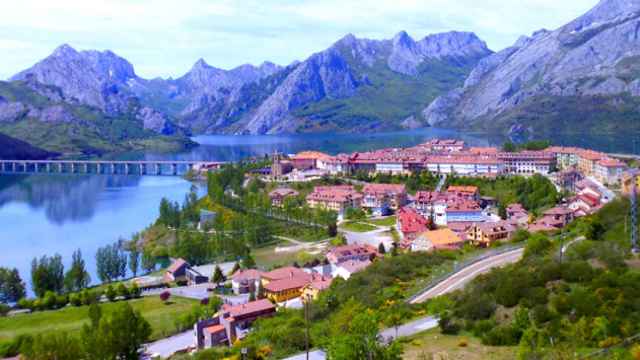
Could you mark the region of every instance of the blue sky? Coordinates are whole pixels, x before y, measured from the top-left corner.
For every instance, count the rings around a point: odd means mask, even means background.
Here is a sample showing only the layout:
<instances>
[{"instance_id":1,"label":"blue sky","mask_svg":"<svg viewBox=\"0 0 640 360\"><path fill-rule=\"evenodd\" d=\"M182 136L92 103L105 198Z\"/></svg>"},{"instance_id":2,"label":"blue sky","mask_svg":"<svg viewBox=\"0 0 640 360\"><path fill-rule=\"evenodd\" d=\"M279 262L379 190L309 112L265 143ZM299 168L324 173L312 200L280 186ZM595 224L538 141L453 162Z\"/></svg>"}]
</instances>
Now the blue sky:
<instances>
[{"instance_id":1,"label":"blue sky","mask_svg":"<svg viewBox=\"0 0 640 360\"><path fill-rule=\"evenodd\" d=\"M110 49L132 62L138 74L144 77L176 77L182 75L200 58L217 67L229 68L245 63L258 64L266 60L284 65L304 58L327 47L347 33L375 39L389 38L404 29L414 38L421 38L431 33L455 30L476 32L494 50L499 50L514 43L520 35L529 34L541 28L554 29L588 11L599 0L483 0L202 0L20 0L5 6L0 15L0 78L6 78L45 57L64 42L78 49Z\"/></svg>"}]
</instances>

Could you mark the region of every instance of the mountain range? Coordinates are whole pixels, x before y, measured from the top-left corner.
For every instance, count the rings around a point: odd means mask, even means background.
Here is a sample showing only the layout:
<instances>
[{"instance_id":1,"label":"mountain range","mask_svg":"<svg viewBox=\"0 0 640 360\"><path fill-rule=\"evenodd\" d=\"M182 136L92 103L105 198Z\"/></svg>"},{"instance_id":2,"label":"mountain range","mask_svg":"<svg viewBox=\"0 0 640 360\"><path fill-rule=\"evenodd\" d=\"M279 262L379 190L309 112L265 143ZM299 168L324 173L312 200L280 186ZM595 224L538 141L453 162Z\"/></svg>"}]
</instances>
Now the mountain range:
<instances>
[{"instance_id":1,"label":"mountain range","mask_svg":"<svg viewBox=\"0 0 640 360\"><path fill-rule=\"evenodd\" d=\"M482 59L466 79L464 85L439 97L424 110L423 116L431 125L543 134L564 131L589 131L602 133L620 131L640 132L639 110L640 100L640 0L602 0L586 14L554 31L541 30L528 37L522 37L513 46Z\"/></svg>"},{"instance_id":2,"label":"mountain range","mask_svg":"<svg viewBox=\"0 0 640 360\"><path fill-rule=\"evenodd\" d=\"M541 30L519 39L513 46L495 53L473 33L455 31L430 35L416 41L404 31L387 40L360 39L350 34L304 60L283 67L266 61L259 66L243 65L228 71L213 67L200 58L185 75L175 79L144 79L137 75L132 64L110 51L78 51L67 45L60 46L48 57L0 84L0 131L44 148L65 153L71 150L37 137L52 132L82 144L89 135L93 140L79 148L83 151L105 151L124 142L142 143L158 138L184 141L189 134L214 133L241 134L266 134L328 131L355 132L436 126L516 133L539 134L558 131L640 131L636 115L640 101L640 0L602 0L597 6L581 17L554 31Z\"/></svg>"}]
</instances>

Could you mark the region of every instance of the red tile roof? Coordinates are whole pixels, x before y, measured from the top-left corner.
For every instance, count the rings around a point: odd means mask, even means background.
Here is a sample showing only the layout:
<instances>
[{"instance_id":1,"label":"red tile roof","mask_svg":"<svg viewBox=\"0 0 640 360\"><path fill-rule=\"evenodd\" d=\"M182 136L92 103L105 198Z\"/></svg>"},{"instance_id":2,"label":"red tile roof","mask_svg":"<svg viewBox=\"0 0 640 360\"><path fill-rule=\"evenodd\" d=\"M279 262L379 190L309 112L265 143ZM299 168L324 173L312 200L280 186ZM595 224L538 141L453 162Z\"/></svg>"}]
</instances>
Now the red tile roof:
<instances>
[{"instance_id":1,"label":"red tile roof","mask_svg":"<svg viewBox=\"0 0 640 360\"><path fill-rule=\"evenodd\" d=\"M347 257L364 255L373 256L377 256L378 254L377 249L371 245L365 244L362 245L358 244L353 244L347 245L340 246L333 248L327 253L327 257L334 257L337 259Z\"/></svg>"},{"instance_id":2,"label":"red tile roof","mask_svg":"<svg viewBox=\"0 0 640 360\"><path fill-rule=\"evenodd\" d=\"M188 264L184 259L180 258L178 258L168 267L166 271L172 273L176 272L178 270L185 265L189 265Z\"/></svg>"},{"instance_id":3,"label":"red tile roof","mask_svg":"<svg viewBox=\"0 0 640 360\"><path fill-rule=\"evenodd\" d=\"M413 233L422 232L427 230L428 220L421 215L414 209L409 207L405 207L398 211L398 220L400 224L400 231L403 233Z\"/></svg>"},{"instance_id":4,"label":"red tile roof","mask_svg":"<svg viewBox=\"0 0 640 360\"><path fill-rule=\"evenodd\" d=\"M479 192L479 191L477 186L453 186L453 185L448 187L447 192L454 193L459 193L469 195L473 195Z\"/></svg>"},{"instance_id":5,"label":"red tile roof","mask_svg":"<svg viewBox=\"0 0 640 360\"><path fill-rule=\"evenodd\" d=\"M611 158L605 158L598 161L597 164L604 167L617 168L627 167L625 163L619 160Z\"/></svg>"},{"instance_id":6,"label":"red tile roof","mask_svg":"<svg viewBox=\"0 0 640 360\"><path fill-rule=\"evenodd\" d=\"M243 304L231 306L227 304L223 304L222 310L229 313L231 317L237 318L238 317L249 315L267 310L275 310L275 306L268 299L263 299Z\"/></svg>"},{"instance_id":7,"label":"red tile roof","mask_svg":"<svg viewBox=\"0 0 640 360\"><path fill-rule=\"evenodd\" d=\"M380 194L401 194L406 192L405 184L366 184L363 188L363 194L371 194L375 195Z\"/></svg>"},{"instance_id":8,"label":"red tile roof","mask_svg":"<svg viewBox=\"0 0 640 360\"><path fill-rule=\"evenodd\" d=\"M315 151L303 151L298 153L291 158L294 160L311 160L326 159L330 158L330 155L321 152Z\"/></svg>"},{"instance_id":9,"label":"red tile roof","mask_svg":"<svg viewBox=\"0 0 640 360\"><path fill-rule=\"evenodd\" d=\"M210 326L203 329L204 331L209 333L210 334L214 334L220 332L225 331L225 327L222 325L212 325L214 326Z\"/></svg>"},{"instance_id":10,"label":"red tile roof","mask_svg":"<svg viewBox=\"0 0 640 360\"><path fill-rule=\"evenodd\" d=\"M289 267L284 267L272 270L272 271L262 274L262 277L271 281L295 277L311 278L311 275L300 269L292 266L287 266Z\"/></svg>"},{"instance_id":11,"label":"red tile roof","mask_svg":"<svg viewBox=\"0 0 640 360\"><path fill-rule=\"evenodd\" d=\"M322 201L328 201L343 202L360 199L364 196L357 192L352 186L348 185L341 185L339 186L320 186L316 187L312 193L308 194L307 200Z\"/></svg>"},{"instance_id":12,"label":"red tile roof","mask_svg":"<svg viewBox=\"0 0 640 360\"><path fill-rule=\"evenodd\" d=\"M241 270L234 273L231 278L235 281L237 282L245 280L253 280L258 279L262 276L263 272L255 269L248 269L244 270Z\"/></svg>"}]
</instances>

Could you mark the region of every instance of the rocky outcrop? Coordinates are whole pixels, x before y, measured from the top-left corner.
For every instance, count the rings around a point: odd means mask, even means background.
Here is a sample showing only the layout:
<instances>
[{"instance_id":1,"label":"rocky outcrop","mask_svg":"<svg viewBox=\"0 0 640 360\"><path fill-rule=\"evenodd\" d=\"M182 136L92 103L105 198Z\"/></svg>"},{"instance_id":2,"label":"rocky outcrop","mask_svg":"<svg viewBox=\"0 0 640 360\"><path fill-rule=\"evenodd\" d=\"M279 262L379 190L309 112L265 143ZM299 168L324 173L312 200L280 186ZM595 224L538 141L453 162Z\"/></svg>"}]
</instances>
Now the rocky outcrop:
<instances>
[{"instance_id":1,"label":"rocky outcrop","mask_svg":"<svg viewBox=\"0 0 640 360\"><path fill-rule=\"evenodd\" d=\"M176 128L174 124L170 121L166 115L153 109L149 107L143 107L137 112L136 116L143 124L144 129L153 131L160 134L167 135L171 135L176 132Z\"/></svg>"},{"instance_id":2,"label":"rocky outcrop","mask_svg":"<svg viewBox=\"0 0 640 360\"><path fill-rule=\"evenodd\" d=\"M430 35L419 41L415 41L404 31L396 35L391 41L392 47L387 63L390 68L397 72L409 75L415 75L420 65L429 59L458 58L475 58L480 59L491 54L491 51L487 48L486 43L482 41L473 33L461 32L452 32Z\"/></svg>"},{"instance_id":3,"label":"rocky outcrop","mask_svg":"<svg viewBox=\"0 0 640 360\"><path fill-rule=\"evenodd\" d=\"M405 32L400 32L391 40L381 40L359 39L350 34L341 39L328 49L312 56L297 66L274 92L251 115L246 126L239 129L237 133L273 133L287 131L283 124L292 124L295 116L291 111L319 101L347 98L353 96L359 87L370 85L366 69L383 62L392 71L403 75L416 76L420 66L431 60L450 60L461 59L476 61L492 53L483 42L471 33L453 32L428 36L416 42ZM409 124L416 127L416 119ZM408 126L408 123L400 126Z\"/></svg>"},{"instance_id":4,"label":"rocky outcrop","mask_svg":"<svg viewBox=\"0 0 640 360\"><path fill-rule=\"evenodd\" d=\"M615 96L625 94L638 95L637 80L640 76L640 32L640 2L627 0L603 0L585 15L554 31L541 30L530 37L523 37L513 46L481 60L468 77L463 87L441 96L430 104L423 113L429 124L459 126L491 124L496 117L506 118L502 114L515 113L519 107L543 97L564 97Z\"/></svg>"},{"instance_id":5,"label":"rocky outcrop","mask_svg":"<svg viewBox=\"0 0 640 360\"><path fill-rule=\"evenodd\" d=\"M109 114L113 114L127 111L129 100L133 95L127 90L127 83L137 78L132 65L126 60L109 51L77 51L70 46L65 44L59 47L49 56L36 64L32 67L15 75L10 79L25 81L32 85L37 82L41 84L54 86L60 89L66 98L75 100L79 103L96 107Z\"/></svg>"}]
</instances>

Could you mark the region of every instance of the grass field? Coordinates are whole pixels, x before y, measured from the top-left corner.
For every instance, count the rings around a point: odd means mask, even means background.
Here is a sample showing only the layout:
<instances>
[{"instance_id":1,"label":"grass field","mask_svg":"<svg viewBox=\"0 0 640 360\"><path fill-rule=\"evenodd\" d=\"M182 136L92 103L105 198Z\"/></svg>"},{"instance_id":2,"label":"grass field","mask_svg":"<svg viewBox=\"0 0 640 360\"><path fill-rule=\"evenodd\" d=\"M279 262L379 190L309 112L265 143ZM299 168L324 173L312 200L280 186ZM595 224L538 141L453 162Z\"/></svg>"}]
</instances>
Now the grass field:
<instances>
[{"instance_id":1,"label":"grass field","mask_svg":"<svg viewBox=\"0 0 640 360\"><path fill-rule=\"evenodd\" d=\"M28 314L0 318L0 340L6 340L22 334L34 334L58 331L67 331L71 333L78 333L84 323L88 322L88 306L66 307L60 310L36 312ZM150 323L153 331L151 336L153 340L162 338L175 333L174 320L180 315L190 310L193 305L198 303L197 301L178 297L172 297L166 306L158 297L154 296L128 301L133 308L140 311L145 319ZM102 305L103 314L107 314L114 309L117 303L106 303Z\"/></svg>"},{"instance_id":2,"label":"grass field","mask_svg":"<svg viewBox=\"0 0 640 360\"><path fill-rule=\"evenodd\" d=\"M292 246L295 244L285 241L278 244L255 249L252 250L252 255L258 267L265 269L270 269L275 267L291 265L296 262L301 265L316 258L321 259L325 257L321 254L311 254L306 250L300 250L288 252L275 252L275 248L279 246L281 247Z\"/></svg>"},{"instance_id":3,"label":"grass field","mask_svg":"<svg viewBox=\"0 0 640 360\"><path fill-rule=\"evenodd\" d=\"M375 225L380 226L390 227L395 225L396 223L396 216L389 216L391 217L387 217L378 219L370 219L365 222L370 223Z\"/></svg>"},{"instance_id":4,"label":"grass field","mask_svg":"<svg viewBox=\"0 0 640 360\"><path fill-rule=\"evenodd\" d=\"M502 360L510 360L515 358L516 349L513 347L501 347L485 346L477 339L471 336L452 335L442 335L438 329L434 329L413 336L403 340L404 346L404 350L403 359L414 360L432 359L461 360L479 360L483 359Z\"/></svg>"},{"instance_id":5,"label":"grass field","mask_svg":"<svg viewBox=\"0 0 640 360\"><path fill-rule=\"evenodd\" d=\"M347 231L356 232L367 232L372 231L377 229L378 228L372 225L360 222L346 222L342 224L339 226L343 229Z\"/></svg>"}]
</instances>

